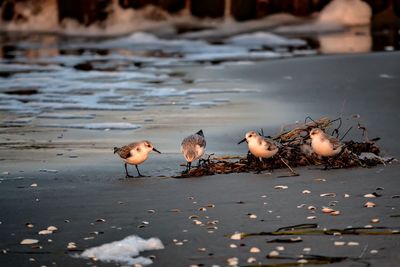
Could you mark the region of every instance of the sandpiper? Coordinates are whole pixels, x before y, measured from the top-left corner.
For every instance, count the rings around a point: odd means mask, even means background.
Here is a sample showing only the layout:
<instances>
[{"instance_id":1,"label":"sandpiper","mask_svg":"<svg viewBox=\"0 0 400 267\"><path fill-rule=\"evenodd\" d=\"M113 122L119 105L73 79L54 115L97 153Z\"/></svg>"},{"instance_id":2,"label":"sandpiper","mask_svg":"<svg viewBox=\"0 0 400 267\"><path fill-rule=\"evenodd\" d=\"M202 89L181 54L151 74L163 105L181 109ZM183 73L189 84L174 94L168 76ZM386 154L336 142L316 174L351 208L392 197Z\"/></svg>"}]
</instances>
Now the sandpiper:
<instances>
[{"instance_id":1,"label":"sandpiper","mask_svg":"<svg viewBox=\"0 0 400 267\"><path fill-rule=\"evenodd\" d=\"M311 145L312 148L315 154L322 156L325 160L325 168L323 169L327 170L329 165L330 165L329 161L329 157L333 157L339 155L341 151L342 151L344 146L343 145L339 140L333 137L326 134L323 130L318 128L315 128L310 131Z\"/></svg>"},{"instance_id":2,"label":"sandpiper","mask_svg":"<svg viewBox=\"0 0 400 267\"><path fill-rule=\"evenodd\" d=\"M248 144L248 147L251 153L256 157L260 159L260 163L264 157L266 159L271 158L278 152L278 148L276 144L271 140L259 135L256 131L251 131L246 133L245 138L238 143L239 144L243 143L245 140ZM272 169L272 165L271 163L271 167Z\"/></svg>"},{"instance_id":3,"label":"sandpiper","mask_svg":"<svg viewBox=\"0 0 400 267\"><path fill-rule=\"evenodd\" d=\"M138 177L145 177L139 172L138 165L142 163L147 159L150 152L154 151L161 154L161 152L154 148L151 142L145 140L143 141L136 142L120 147L114 147L114 154L117 153L123 160L126 173L126 178L135 177L128 174L127 164L135 165L136 169L138 173Z\"/></svg>"},{"instance_id":4,"label":"sandpiper","mask_svg":"<svg viewBox=\"0 0 400 267\"><path fill-rule=\"evenodd\" d=\"M205 151L206 143L203 132L204 131L200 130L198 132L187 137L183 139L181 146L181 151L183 154L187 162L187 166L186 172L189 172L191 167L192 162L202 157Z\"/></svg>"},{"instance_id":5,"label":"sandpiper","mask_svg":"<svg viewBox=\"0 0 400 267\"><path fill-rule=\"evenodd\" d=\"M330 157L334 156L338 154L342 151L343 145L339 140L333 137L328 135L318 128L315 128L310 131L311 145L312 148L314 152L318 155L325 157Z\"/></svg>"}]
</instances>

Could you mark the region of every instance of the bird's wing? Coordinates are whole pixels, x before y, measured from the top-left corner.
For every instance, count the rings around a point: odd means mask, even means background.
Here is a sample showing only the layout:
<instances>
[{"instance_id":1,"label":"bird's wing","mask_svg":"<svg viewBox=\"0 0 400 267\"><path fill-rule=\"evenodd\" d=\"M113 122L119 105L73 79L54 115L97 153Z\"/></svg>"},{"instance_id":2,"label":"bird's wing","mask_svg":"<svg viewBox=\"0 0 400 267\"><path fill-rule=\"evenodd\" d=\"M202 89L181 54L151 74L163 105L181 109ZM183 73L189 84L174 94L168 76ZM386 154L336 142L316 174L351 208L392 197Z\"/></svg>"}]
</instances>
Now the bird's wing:
<instances>
[{"instance_id":1,"label":"bird's wing","mask_svg":"<svg viewBox=\"0 0 400 267\"><path fill-rule=\"evenodd\" d=\"M277 149L277 147L275 143L271 140L264 138L262 138L261 143L268 151L272 151L276 149Z\"/></svg>"},{"instance_id":2,"label":"bird's wing","mask_svg":"<svg viewBox=\"0 0 400 267\"><path fill-rule=\"evenodd\" d=\"M199 147L204 147L206 146L206 142L204 138L201 136L197 134L193 135L191 135L185 138L182 142L181 147L186 150L191 148L192 146L193 148L197 145L201 146Z\"/></svg>"},{"instance_id":3,"label":"bird's wing","mask_svg":"<svg viewBox=\"0 0 400 267\"><path fill-rule=\"evenodd\" d=\"M342 145L342 143L337 139L331 136L329 136L328 139L332 145L333 149L334 150L335 150L341 147Z\"/></svg>"},{"instance_id":4,"label":"bird's wing","mask_svg":"<svg viewBox=\"0 0 400 267\"><path fill-rule=\"evenodd\" d=\"M118 153L121 158L126 159L132 156L131 151L133 149L139 144L137 143L131 143L131 144L124 146L118 149L117 153Z\"/></svg>"}]
</instances>

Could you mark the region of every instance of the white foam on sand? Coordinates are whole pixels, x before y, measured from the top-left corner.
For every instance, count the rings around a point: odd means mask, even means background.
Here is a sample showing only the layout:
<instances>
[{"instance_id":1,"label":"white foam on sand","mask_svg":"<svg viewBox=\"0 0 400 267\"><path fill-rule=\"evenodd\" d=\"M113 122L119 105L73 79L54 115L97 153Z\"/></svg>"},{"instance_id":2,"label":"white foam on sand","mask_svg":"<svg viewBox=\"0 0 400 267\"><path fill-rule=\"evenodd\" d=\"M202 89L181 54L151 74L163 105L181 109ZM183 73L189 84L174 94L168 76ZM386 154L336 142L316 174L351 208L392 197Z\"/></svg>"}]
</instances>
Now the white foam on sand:
<instances>
[{"instance_id":1,"label":"white foam on sand","mask_svg":"<svg viewBox=\"0 0 400 267\"><path fill-rule=\"evenodd\" d=\"M249 48L273 47L282 46L291 46L295 47L307 45L306 41L299 39L291 39L279 36L271 33L265 32L256 32L254 33L244 34L238 35L228 39L228 42L237 45L243 46Z\"/></svg>"},{"instance_id":2,"label":"white foam on sand","mask_svg":"<svg viewBox=\"0 0 400 267\"><path fill-rule=\"evenodd\" d=\"M132 235L127 237L122 240L104 244L103 245L87 249L79 255L75 255L80 258L92 259L94 258L101 261L109 262L113 262L130 265L140 264L143 265L147 265L152 264L152 260L148 258L139 256L140 252L151 250L156 250L165 249L160 239L157 238L143 239L140 236Z\"/></svg>"},{"instance_id":3,"label":"white foam on sand","mask_svg":"<svg viewBox=\"0 0 400 267\"><path fill-rule=\"evenodd\" d=\"M370 24L372 13L370 6L366 3L360 0L334 0L329 3L321 12L318 19L321 22L328 22L339 23L348 26L362 25L366 25Z\"/></svg>"},{"instance_id":4,"label":"white foam on sand","mask_svg":"<svg viewBox=\"0 0 400 267\"><path fill-rule=\"evenodd\" d=\"M77 124L47 124L39 125L40 127L57 128L72 128L81 129L100 130L107 130L105 129L120 130L136 129L140 128L140 126L135 124L122 122L123 123L97 123Z\"/></svg>"}]
</instances>

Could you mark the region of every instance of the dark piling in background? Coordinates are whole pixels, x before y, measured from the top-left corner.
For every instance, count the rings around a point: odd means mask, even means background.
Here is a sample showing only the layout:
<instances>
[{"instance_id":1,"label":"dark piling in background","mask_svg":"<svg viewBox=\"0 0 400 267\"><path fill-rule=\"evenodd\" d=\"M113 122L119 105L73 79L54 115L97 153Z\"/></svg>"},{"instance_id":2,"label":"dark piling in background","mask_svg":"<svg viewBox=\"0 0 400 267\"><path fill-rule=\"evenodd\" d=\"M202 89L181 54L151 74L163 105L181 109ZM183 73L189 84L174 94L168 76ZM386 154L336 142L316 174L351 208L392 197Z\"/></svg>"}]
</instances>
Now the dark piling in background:
<instances>
[{"instance_id":1,"label":"dark piling in background","mask_svg":"<svg viewBox=\"0 0 400 267\"><path fill-rule=\"evenodd\" d=\"M220 18L224 16L225 6L225 0L192 0L191 3L191 12L194 16L202 18L208 17L211 18Z\"/></svg>"},{"instance_id":2,"label":"dark piling in background","mask_svg":"<svg viewBox=\"0 0 400 267\"><path fill-rule=\"evenodd\" d=\"M83 1L77 0L58 0L59 21L61 21L65 18L70 18L74 19L78 21L82 24L86 26L99 21L103 21L108 17L107 7L111 4L111 0L87 0Z\"/></svg>"}]
</instances>

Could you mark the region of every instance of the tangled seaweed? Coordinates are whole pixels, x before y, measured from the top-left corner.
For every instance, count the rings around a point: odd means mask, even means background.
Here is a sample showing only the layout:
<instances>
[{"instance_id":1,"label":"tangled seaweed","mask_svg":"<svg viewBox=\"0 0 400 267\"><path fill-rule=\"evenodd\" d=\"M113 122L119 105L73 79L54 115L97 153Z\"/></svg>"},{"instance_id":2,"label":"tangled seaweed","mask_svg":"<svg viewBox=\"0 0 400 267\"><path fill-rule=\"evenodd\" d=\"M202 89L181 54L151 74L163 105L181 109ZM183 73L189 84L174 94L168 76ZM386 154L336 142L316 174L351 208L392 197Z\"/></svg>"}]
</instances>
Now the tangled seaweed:
<instances>
[{"instance_id":1,"label":"tangled seaweed","mask_svg":"<svg viewBox=\"0 0 400 267\"><path fill-rule=\"evenodd\" d=\"M307 117L304 123L288 131L283 132L277 136L271 138L279 145L279 151L273 158L260 160L253 156L249 151L246 157L238 157L232 156L216 157L212 154L206 159L201 161L198 167L193 169L189 172L183 173L175 178L197 177L207 175L237 173L270 170L284 168L288 168L293 176L299 175L291 167L315 165L324 165L334 169L356 167L372 167L381 164L389 163L394 158L384 158L380 156L380 148L376 143L381 138L368 139L365 126L358 124L357 128L363 131L362 133L364 140L360 142L352 141L343 142L345 149L337 156L330 158L323 158L313 153L309 133L312 129L317 127L323 130L327 133L329 129L335 122L339 121L339 126L331 132L338 138L341 125L341 119L332 120L326 117L315 120ZM347 134L351 128L342 136L341 141ZM261 131L260 135L264 136Z\"/></svg>"}]
</instances>

